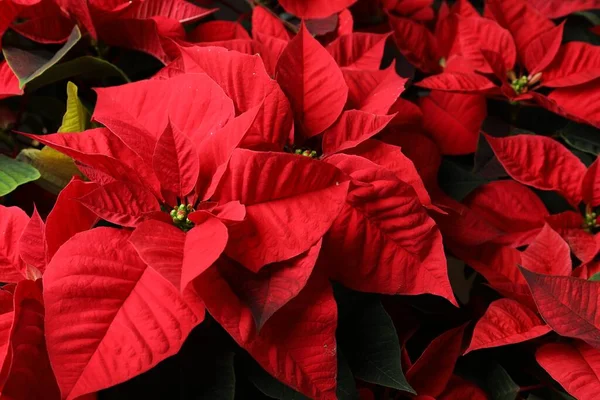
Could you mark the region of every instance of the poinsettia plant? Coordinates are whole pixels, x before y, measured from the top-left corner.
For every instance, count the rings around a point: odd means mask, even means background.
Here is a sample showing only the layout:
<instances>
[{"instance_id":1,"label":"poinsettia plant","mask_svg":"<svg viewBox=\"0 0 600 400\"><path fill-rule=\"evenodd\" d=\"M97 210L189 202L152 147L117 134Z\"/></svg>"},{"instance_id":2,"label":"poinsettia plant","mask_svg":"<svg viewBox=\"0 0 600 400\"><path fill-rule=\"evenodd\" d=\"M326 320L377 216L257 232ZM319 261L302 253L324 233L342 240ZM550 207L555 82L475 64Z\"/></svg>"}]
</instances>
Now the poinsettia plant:
<instances>
[{"instance_id":1,"label":"poinsettia plant","mask_svg":"<svg viewBox=\"0 0 600 400\"><path fill-rule=\"evenodd\" d=\"M0 0L0 398L50 400L156 398L365 400L595 399L600 388L600 118L600 1L482 0L332 0Z\"/></svg>"}]
</instances>

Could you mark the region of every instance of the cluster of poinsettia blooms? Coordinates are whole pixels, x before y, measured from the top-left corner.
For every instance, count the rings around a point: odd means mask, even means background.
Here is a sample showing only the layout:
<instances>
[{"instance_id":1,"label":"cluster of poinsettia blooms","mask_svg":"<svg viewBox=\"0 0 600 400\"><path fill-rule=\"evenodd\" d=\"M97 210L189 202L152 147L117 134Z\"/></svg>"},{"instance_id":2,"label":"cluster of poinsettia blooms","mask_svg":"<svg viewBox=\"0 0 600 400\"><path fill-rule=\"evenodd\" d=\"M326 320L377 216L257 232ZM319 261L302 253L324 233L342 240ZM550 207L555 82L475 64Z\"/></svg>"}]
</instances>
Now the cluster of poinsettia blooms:
<instances>
[{"instance_id":1,"label":"cluster of poinsettia blooms","mask_svg":"<svg viewBox=\"0 0 600 400\"><path fill-rule=\"evenodd\" d=\"M152 79L99 89L92 118L100 127L77 133L23 134L72 158L81 172L62 191L45 221L35 212L31 218L17 207L0 207L0 281L8 283L0 289L0 382L2 394L13 398L80 399L141 374L179 351L190 332L210 314L267 372L290 387L313 399L336 399L336 343L337 311L331 281L357 291L393 295L437 295L458 307L448 276L445 250L475 269L502 298L493 302L468 331L463 325L438 337L415 364L403 356L408 381L421 399L486 399L479 387L451 373L459 354L528 341L553 332L570 339L538 347L536 361L569 393L579 399L593 399L600 386L594 371L600 370L600 283L588 280L600 272L597 209L600 205L600 172L596 161L588 168L558 140L538 135L484 136L510 178L480 186L459 204L438 187L437 174L442 155L466 155L476 151L488 97L543 108L574 121L600 127L600 48L584 42L562 43L563 27L551 19L600 5L596 1L488 0L482 16L468 1L444 2L435 13L430 1L280 0L280 6L303 21L290 27L264 6L253 7L250 34L237 22L214 20L187 31L182 26L210 15L214 10L180 0L4 0L0 17L0 35L9 28L40 44L65 43L75 26L103 44L145 51L166 65ZM426 77L412 84L432 91L415 102L400 97L410 81L397 74L395 64L380 70L387 39ZM350 7L388 14L380 33L354 32ZM573 208L552 216L532 189L557 191ZM24 93L9 64L0 63L0 99ZM425 382L443 345L450 355L434 384ZM336 26L319 35L319 21Z\"/></svg>"}]
</instances>

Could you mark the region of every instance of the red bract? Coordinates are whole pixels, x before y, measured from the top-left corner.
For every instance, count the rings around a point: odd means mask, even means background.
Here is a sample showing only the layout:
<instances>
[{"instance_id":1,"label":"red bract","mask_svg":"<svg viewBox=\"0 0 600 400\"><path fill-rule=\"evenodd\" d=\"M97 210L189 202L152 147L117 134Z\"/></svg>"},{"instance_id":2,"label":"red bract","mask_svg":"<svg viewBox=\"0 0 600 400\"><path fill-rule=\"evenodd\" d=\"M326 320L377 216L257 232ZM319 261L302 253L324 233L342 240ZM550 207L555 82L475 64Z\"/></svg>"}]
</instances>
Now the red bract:
<instances>
[{"instance_id":1,"label":"red bract","mask_svg":"<svg viewBox=\"0 0 600 400\"><path fill-rule=\"evenodd\" d=\"M323 18L339 12L355 3L357 0L334 0L325 2L317 0L282 0L280 3L284 9L300 18Z\"/></svg>"},{"instance_id":2,"label":"red bract","mask_svg":"<svg viewBox=\"0 0 600 400\"><path fill-rule=\"evenodd\" d=\"M0 99L2 99L13 96L21 95L23 92L23 90L19 88L19 83L18 79L11 69L6 61L2 61L4 62L0 62Z\"/></svg>"}]
</instances>

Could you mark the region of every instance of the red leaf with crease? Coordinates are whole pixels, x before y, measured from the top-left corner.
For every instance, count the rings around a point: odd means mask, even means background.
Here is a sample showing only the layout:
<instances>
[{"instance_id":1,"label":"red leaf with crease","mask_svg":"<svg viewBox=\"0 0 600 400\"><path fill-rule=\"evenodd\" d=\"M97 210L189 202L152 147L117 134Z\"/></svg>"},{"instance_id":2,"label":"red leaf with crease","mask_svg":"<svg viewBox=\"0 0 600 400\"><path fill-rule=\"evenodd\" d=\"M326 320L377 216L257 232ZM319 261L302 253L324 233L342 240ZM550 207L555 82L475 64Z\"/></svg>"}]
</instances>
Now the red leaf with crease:
<instances>
[{"instance_id":1,"label":"red leaf with crease","mask_svg":"<svg viewBox=\"0 0 600 400\"><path fill-rule=\"evenodd\" d=\"M400 18L389 15L389 22L394 34L394 39L399 50L408 60L413 65L423 71L431 73L441 70L439 63L441 56L437 47L436 39L426 26L418 23L407 18Z\"/></svg>"},{"instance_id":2,"label":"red leaf with crease","mask_svg":"<svg viewBox=\"0 0 600 400\"><path fill-rule=\"evenodd\" d=\"M434 222L427 214L411 186L397 179L395 174L361 157L342 154L338 154L325 159L351 177L353 183L344 207L326 236L323 246L323 254L330 262L331 275L345 285L355 290L391 294L418 294L429 293L441 296L456 304L448 279L446 261L443 251L441 235Z\"/></svg>"},{"instance_id":3,"label":"red leaf with crease","mask_svg":"<svg viewBox=\"0 0 600 400\"><path fill-rule=\"evenodd\" d=\"M101 218L115 224L130 227L135 227L147 214L160 211L160 205L153 194L145 188L141 186L116 181L101 186L79 198L78 201Z\"/></svg>"},{"instance_id":4,"label":"red leaf with crease","mask_svg":"<svg viewBox=\"0 0 600 400\"><path fill-rule=\"evenodd\" d=\"M199 175L199 157L189 138L185 135L169 121L163 132L157 141L152 160L153 168L160 182L163 189L175 194L182 199L194 189Z\"/></svg>"},{"instance_id":5,"label":"red leaf with crease","mask_svg":"<svg viewBox=\"0 0 600 400\"><path fill-rule=\"evenodd\" d=\"M60 392L49 361L44 334L44 309L41 286L41 282L34 282L30 280L24 280L17 285L14 295L14 316L9 341L12 362L2 388L3 397L14 399L40 399L44 398L53 399L60 398Z\"/></svg>"},{"instance_id":6,"label":"red leaf with crease","mask_svg":"<svg viewBox=\"0 0 600 400\"><path fill-rule=\"evenodd\" d=\"M234 292L239 298L251 311L258 332L273 315L299 294L306 285L316 263L321 248L322 240L305 253L289 260L268 265L255 274L231 260L223 258L216 263L220 273L228 283Z\"/></svg>"},{"instance_id":7,"label":"red leaf with crease","mask_svg":"<svg viewBox=\"0 0 600 400\"><path fill-rule=\"evenodd\" d=\"M347 35L343 35L331 43L326 48L336 61L340 67L357 70L379 70L382 61L385 44L390 34L378 34L357 32Z\"/></svg>"},{"instance_id":8,"label":"red leaf with crease","mask_svg":"<svg viewBox=\"0 0 600 400\"><path fill-rule=\"evenodd\" d=\"M252 11L252 36L257 39L257 34L265 35L286 41L290 40L291 36L283 24L281 20L274 15L270 11L259 5L256 5Z\"/></svg>"},{"instance_id":9,"label":"red leaf with crease","mask_svg":"<svg viewBox=\"0 0 600 400\"><path fill-rule=\"evenodd\" d=\"M582 121L593 126L600 128L600 78L587 83L575 86L554 89L547 98L551 102L558 106L558 110L550 108L550 110L580 122ZM548 109L547 104L541 104Z\"/></svg>"},{"instance_id":10,"label":"red leaf with crease","mask_svg":"<svg viewBox=\"0 0 600 400\"><path fill-rule=\"evenodd\" d=\"M555 19L579 11L595 9L600 8L600 0L571 0L567 2L560 0L528 0L528 2L544 15L548 18Z\"/></svg>"},{"instance_id":11,"label":"red leaf with crease","mask_svg":"<svg viewBox=\"0 0 600 400\"><path fill-rule=\"evenodd\" d=\"M403 154L399 146L390 145L375 139L369 139L353 149L346 151L346 153L360 156L369 160L389 170L394 173L398 179L412 186L418 197L422 205L426 207L432 207L431 199L419 174L414 164L407 156Z\"/></svg>"},{"instance_id":12,"label":"red leaf with crease","mask_svg":"<svg viewBox=\"0 0 600 400\"><path fill-rule=\"evenodd\" d=\"M215 20L217 21L212 21L201 24L193 30L187 34L187 39L192 42L214 42L227 40L244 39L250 39L250 36L241 24L233 21Z\"/></svg>"},{"instance_id":13,"label":"red leaf with crease","mask_svg":"<svg viewBox=\"0 0 600 400\"><path fill-rule=\"evenodd\" d=\"M176 353L192 328L202 321L204 313L202 305L196 300L183 298L177 289L152 268L148 268L128 242L129 232L107 228L99 228L77 235L59 249L49 264L44 277L44 291L46 338L50 360L64 399L71 399L109 387L133 377L151 368L167 357ZM64 346L74 337L80 338L78 346ZM95 308L89 309L88 304L90 295L94 296ZM128 362L122 363L123 354L127 354Z\"/></svg>"},{"instance_id":14,"label":"red leaf with crease","mask_svg":"<svg viewBox=\"0 0 600 400\"><path fill-rule=\"evenodd\" d=\"M557 55L561 46L564 28L564 22L559 25L541 34L527 45L525 52L522 56L522 62L529 72L529 76L532 76L541 71L544 71L542 76L544 83L546 76L546 69L553 61Z\"/></svg>"},{"instance_id":15,"label":"red leaf with crease","mask_svg":"<svg viewBox=\"0 0 600 400\"><path fill-rule=\"evenodd\" d=\"M36 268L41 272L43 272L47 264L46 233L45 225L40 216L35 205L34 210L31 218L22 233L19 240L18 249L21 257L25 263Z\"/></svg>"},{"instance_id":16,"label":"red leaf with crease","mask_svg":"<svg viewBox=\"0 0 600 400\"><path fill-rule=\"evenodd\" d=\"M600 295L600 282L594 282L570 277L542 275L521 268L521 272L527 281L539 312L547 323L557 333L563 336L576 338L584 341L596 348L600 347Z\"/></svg>"},{"instance_id":17,"label":"red leaf with crease","mask_svg":"<svg viewBox=\"0 0 600 400\"><path fill-rule=\"evenodd\" d=\"M583 200L588 206L595 207L600 205L600 171L597 169L600 162L597 158L587 170L584 176L582 183L582 194Z\"/></svg>"},{"instance_id":18,"label":"red leaf with crease","mask_svg":"<svg viewBox=\"0 0 600 400\"><path fill-rule=\"evenodd\" d=\"M28 225L30 219L19 207L8 207L0 206L0 282L18 282L26 278L26 266L19 254L19 240L23 232Z\"/></svg>"},{"instance_id":19,"label":"red leaf with crease","mask_svg":"<svg viewBox=\"0 0 600 400\"><path fill-rule=\"evenodd\" d=\"M551 63L543 70L542 77L542 85L550 87L560 87L573 86L586 83L600 77L600 49L596 46L583 42L571 42L563 45L560 49Z\"/></svg>"},{"instance_id":20,"label":"red leaf with crease","mask_svg":"<svg viewBox=\"0 0 600 400\"><path fill-rule=\"evenodd\" d=\"M443 92L434 90L429 96L420 98L420 106L423 112L428 118L423 118L423 128L431 135L443 154L455 155L470 154L476 150L481 126L487 114L486 100L484 96Z\"/></svg>"},{"instance_id":21,"label":"red leaf with crease","mask_svg":"<svg viewBox=\"0 0 600 400\"><path fill-rule=\"evenodd\" d=\"M554 23L545 17L526 0L491 0L486 3L487 9L498 23L510 31L515 41L520 58L523 59L527 47L531 42L542 34L554 28Z\"/></svg>"},{"instance_id":22,"label":"red leaf with crease","mask_svg":"<svg viewBox=\"0 0 600 400\"><path fill-rule=\"evenodd\" d=\"M496 156L507 172L512 178L524 184L539 189L556 191L568 200L573 206L577 206L581 200L581 182L586 170L584 164L572 153L565 147L553 139L548 137L529 135L519 135L503 138L496 138L485 135ZM561 173L564 170L569 170L568 174Z\"/></svg>"},{"instance_id":23,"label":"red leaf with crease","mask_svg":"<svg viewBox=\"0 0 600 400\"><path fill-rule=\"evenodd\" d=\"M479 187L469 194L463 201L465 205L503 233L501 237L494 240L496 243L509 245L515 247L530 243L544 225L545 218L549 215L543 202L532 190L517 182L510 180L502 180L488 183ZM506 210L511 210L511 219L506 219Z\"/></svg>"},{"instance_id":24,"label":"red leaf with crease","mask_svg":"<svg viewBox=\"0 0 600 400\"><path fill-rule=\"evenodd\" d=\"M230 243L224 253L251 270L256 272L266 264L290 259L303 253L319 241L328 230L344 204L348 186L346 179L341 172L331 165L302 156L280 153L255 152L236 148L213 198L219 205L236 200L246 206L247 219L234 230L230 232ZM236 244L242 241L246 244L242 247ZM305 221L301 225L297 221Z\"/></svg>"},{"instance_id":25,"label":"red leaf with crease","mask_svg":"<svg viewBox=\"0 0 600 400\"><path fill-rule=\"evenodd\" d=\"M461 353L464 332L466 324L446 332L434 339L419 358L406 373L406 378L415 391L420 395L436 397L443 393L444 390L451 378L456 363Z\"/></svg>"},{"instance_id":26,"label":"red leaf with crease","mask_svg":"<svg viewBox=\"0 0 600 400\"><path fill-rule=\"evenodd\" d=\"M328 280L319 274L314 274L302 291L269 319L258 334L256 330L251 310L237 296L217 268L212 268L196 280L193 285L206 304L208 311L233 338L243 348L268 372L280 381L308 396L324 400L336 400L335 394L337 370L335 333L337 322L337 307Z\"/></svg>"},{"instance_id":27,"label":"red leaf with crease","mask_svg":"<svg viewBox=\"0 0 600 400\"><path fill-rule=\"evenodd\" d=\"M280 3L283 8L290 13L293 14L302 19L307 19L324 18L337 13L350 6L358 0L333 0L325 2L318 0L281 0Z\"/></svg>"},{"instance_id":28,"label":"red leaf with crease","mask_svg":"<svg viewBox=\"0 0 600 400\"><path fill-rule=\"evenodd\" d=\"M567 343L548 343L539 348L536 353L536 359L540 366L570 394L579 399L591 399L597 396L600 389L600 351L591 347L585 343L577 341L571 344Z\"/></svg>"},{"instance_id":29,"label":"red leaf with crease","mask_svg":"<svg viewBox=\"0 0 600 400\"><path fill-rule=\"evenodd\" d=\"M573 211L567 211L549 216L545 219L555 231L556 230L567 243L576 257L583 262L591 261L595 257L598 252L598 244L593 234L585 231L582 227L584 220L580 213Z\"/></svg>"},{"instance_id":30,"label":"red leaf with crease","mask_svg":"<svg viewBox=\"0 0 600 400\"><path fill-rule=\"evenodd\" d=\"M546 325L535 313L515 300L507 299L500 299L491 303L485 313L478 321L475 326L470 344L464 354L476 350L504 346L523 342L543 335L551 331L551 328Z\"/></svg>"},{"instance_id":31,"label":"red leaf with crease","mask_svg":"<svg viewBox=\"0 0 600 400\"><path fill-rule=\"evenodd\" d=\"M366 71L342 69L345 80L349 88L349 101L351 108L358 109L362 111L383 115L397 111L401 112L404 110L390 110L397 100L403 100L399 98L404 90L407 79L400 77L396 72L394 61L387 69L380 71Z\"/></svg>"},{"instance_id":32,"label":"red leaf with crease","mask_svg":"<svg viewBox=\"0 0 600 400\"><path fill-rule=\"evenodd\" d=\"M279 59L276 72L277 81L288 97L297 120L304 135L311 137L321 133L335 122L342 111L347 100L348 90L341 71L332 57L310 34L303 24L298 34L291 40Z\"/></svg>"},{"instance_id":33,"label":"red leaf with crease","mask_svg":"<svg viewBox=\"0 0 600 400\"><path fill-rule=\"evenodd\" d=\"M326 155L350 149L355 147L382 131L390 122L394 117L394 115L377 115L357 110L350 110L342 113L341 117L329 128L323 133L323 153Z\"/></svg>"},{"instance_id":34,"label":"red leaf with crease","mask_svg":"<svg viewBox=\"0 0 600 400\"><path fill-rule=\"evenodd\" d=\"M440 90L452 92L471 93L484 93L489 90L496 88L495 84L487 78L481 75L474 73L452 72L444 72L426 78L416 84L418 86L434 90Z\"/></svg>"},{"instance_id":35,"label":"red leaf with crease","mask_svg":"<svg viewBox=\"0 0 600 400\"><path fill-rule=\"evenodd\" d=\"M559 234L550 227L547 223L539 233L534 240L521 255L521 265L528 270L533 272L556 276L570 276L572 272L571 256L568 244L563 240Z\"/></svg>"}]
</instances>

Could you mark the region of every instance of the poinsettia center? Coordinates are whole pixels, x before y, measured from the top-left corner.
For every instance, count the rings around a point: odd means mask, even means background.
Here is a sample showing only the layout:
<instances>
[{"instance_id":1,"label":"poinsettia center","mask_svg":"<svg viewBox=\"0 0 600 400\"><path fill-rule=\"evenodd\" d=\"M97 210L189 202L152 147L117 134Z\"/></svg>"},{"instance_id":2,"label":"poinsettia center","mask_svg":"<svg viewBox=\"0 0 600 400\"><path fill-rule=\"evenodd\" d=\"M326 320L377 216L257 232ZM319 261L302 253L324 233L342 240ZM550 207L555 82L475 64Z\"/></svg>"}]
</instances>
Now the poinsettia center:
<instances>
[{"instance_id":1,"label":"poinsettia center","mask_svg":"<svg viewBox=\"0 0 600 400\"><path fill-rule=\"evenodd\" d=\"M536 84L541 80L541 72L536 73L532 76L523 75L519 77L516 76L515 72L511 70L507 74L511 86L517 95L520 95L525 93Z\"/></svg>"},{"instance_id":2,"label":"poinsettia center","mask_svg":"<svg viewBox=\"0 0 600 400\"><path fill-rule=\"evenodd\" d=\"M309 149L300 148L294 150L294 154L303 156L315 159L318 158L318 154L317 151Z\"/></svg>"},{"instance_id":3,"label":"poinsettia center","mask_svg":"<svg viewBox=\"0 0 600 400\"><path fill-rule=\"evenodd\" d=\"M184 231L187 231L193 228L194 224L188 217L189 214L195 211L192 204L181 204L175 207L170 211L170 215L175 226L176 226Z\"/></svg>"},{"instance_id":4,"label":"poinsettia center","mask_svg":"<svg viewBox=\"0 0 600 400\"><path fill-rule=\"evenodd\" d=\"M596 233L600 230L600 226L599 222L597 218L598 216L597 212L588 205L585 210L584 221L582 225L584 230L590 233Z\"/></svg>"}]
</instances>

